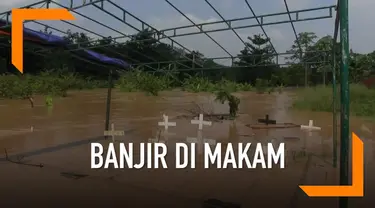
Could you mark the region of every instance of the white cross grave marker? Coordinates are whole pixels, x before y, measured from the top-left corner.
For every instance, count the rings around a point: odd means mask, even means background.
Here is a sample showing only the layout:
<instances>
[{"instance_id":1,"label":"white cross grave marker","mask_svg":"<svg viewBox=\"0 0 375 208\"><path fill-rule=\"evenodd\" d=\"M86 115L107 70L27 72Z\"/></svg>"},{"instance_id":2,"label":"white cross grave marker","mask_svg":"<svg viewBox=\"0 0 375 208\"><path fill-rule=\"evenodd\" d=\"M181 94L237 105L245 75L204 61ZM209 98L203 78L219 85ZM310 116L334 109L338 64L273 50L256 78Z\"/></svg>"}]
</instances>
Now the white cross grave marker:
<instances>
[{"instance_id":1,"label":"white cross grave marker","mask_svg":"<svg viewBox=\"0 0 375 208\"><path fill-rule=\"evenodd\" d=\"M164 113L163 115L163 122L158 122L159 127L160 126L164 126L165 130L168 130L168 127L171 126L176 126L176 122L168 122L168 115L167 117Z\"/></svg>"},{"instance_id":2,"label":"white cross grave marker","mask_svg":"<svg viewBox=\"0 0 375 208\"><path fill-rule=\"evenodd\" d=\"M301 129L308 130L321 130L321 127L319 127L313 126L313 120L309 120L309 125L301 125Z\"/></svg>"},{"instance_id":3,"label":"white cross grave marker","mask_svg":"<svg viewBox=\"0 0 375 208\"><path fill-rule=\"evenodd\" d=\"M175 135L174 133L169 133L168 131L168 127L172 126L176 126L176 122L169 122L168 119L168 115L167 117L164 113L163 116L163 122L158 122L158 126L164 126L164 130L162 134L164 138L164 140L160 140L158 137L152 138L151 138L147 141L155 143L157 142L166 143L167 140L168 142L168 136Z\"/></svg>"},{"instance_id":4,"label":"white cross grave marker","mask_svg":"<svg viewBox=\"0 0 375 208\"><path fill-rule=\"evenodd\" d=\"M212 122L210 121L204 121L203 118L203 114L200 114L199 116L199 120L191 120L191 124L198 124L199 126L199 130L202 130L203 129L203 125L206 125L211 126L212 124Z\"/></svg>"},{"instance_id":5,"label":"white cross grave marker","mask_svg":"<svg viewBox=\"0 0 375 208\"><path fill-rule=\"evenodd\" d=\"M111 126L111 130L107 131L104 131L104 136L112 136L112 141L114 144L115 140L115 136L124 136L125 132L126 131L119 131L115 130L114 125L112 122Z\"/></svg>"},{"instance_id":6,"label":"white cross grave marker","mask_svg":"<svg viewBox=\"0 0 375 208\"><path fill-rule=\"evenodd\" d=\"M203 154L204 144L207 143L212 146L216 144L216 140L209 139L203 138L201 130L198 130L198 133L196 138L192 137L187 137L186 141L190 143L196 143L197 145L197 150L199 154Z\"/></svg>"},{"instance_id":7,"label":"white cross grave marker","mask_svg":"<svg viewBox=\"0 0 375 208\"><path fill-rule=\"evenodd\" d=\"M321 130L321 127L319 127L313 126L313 120L309 120L309 124L307 125L301 125L301 129L304 130L310 131L309 132L309 136L313 136L312 135L311 131L316 130Z\"/></svg>"},{"instance_id":8,"label":"white cross grave marker","mask_svg":"<svg viewBox=\"0 0 375 208\"><path fill-rule=\"evenodd\" d=\"M104 132L104 136L111 136L112 138L112 143L115 143L115 136L123 136L125 135L125 131L123 131L115 130L114 124L112 122L111 126L111 130L105 131ZM106 148L105 151L108 151L108 148ZM111 169L114 166L110 166Z\"/></svg>"},{"instance_id":9,"label":"white cross grave marker","mask_svg":"<svg viewBox=\"0 0 375 208\"><path fill-rule=\"evenodd\" d=\"M198 124L198 134L196 138L192 137L187 137L186 141L190 143L195 143L199 145L197 145L198 152L200 155L203 151L204 147L204 143L209 143L210 145L214 145L216 144L216 140L214 140L203 138L202 133L203 126L206 125L211 126L212 124L212 122L203 120L203 114L200 114L199 116L199 120L191 120L191 124Z\"/></svg>"}]
</instances>

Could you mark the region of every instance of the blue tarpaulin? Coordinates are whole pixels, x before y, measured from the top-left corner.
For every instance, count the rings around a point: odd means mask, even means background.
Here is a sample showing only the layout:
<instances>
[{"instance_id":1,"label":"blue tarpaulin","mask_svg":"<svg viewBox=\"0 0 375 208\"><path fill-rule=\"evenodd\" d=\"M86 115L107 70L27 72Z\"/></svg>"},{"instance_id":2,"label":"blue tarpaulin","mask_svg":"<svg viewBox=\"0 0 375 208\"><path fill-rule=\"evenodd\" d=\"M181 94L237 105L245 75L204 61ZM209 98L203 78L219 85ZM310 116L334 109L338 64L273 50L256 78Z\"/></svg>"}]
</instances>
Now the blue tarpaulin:
<instances>
[{"instance_id":1,"label":"blue tarpaulin","mask_svg":"<svg viewBox=\"0 0 375 208\"><path fill-rule=\"evenodd\" d=\"M49 45L64 46L69 44L68 40L67 40L62 37L57 36L52 34L48 34L41 32L36 31L26 28L24 28L24 34L25 36L39 40L43 43L47 43Z\"/></svg>"},{"instance_id":2,"label":"blue tarpaulin","mask_svg":"<svg viewBox=\"0 0 375 208\"><path fill-rule=\"evenodd\" d=\"M47 45L57 47L62 47L67 48L70 43L69 42L69 41L62 37L55 35L51 34L47 34L43 32L39 32L28 28L24 28L24 37L27 37L29 41L30 40L38 44ZM120 59L114 58L109 57L103 54L98 53L91 50L85 49L81 49L83 50L74 51L70 52L76 54L83 58L109 65L115 65L124 68L128 68L129 66L130 65L126 62ZM6 21L2 20L0 20L0 27L2 27L6 26ZM5 28L0 28L0 30L4 31L5 32L1 34L6 34L10 35L10 32L5 31Z\"/></svg>"},{"instance_id":3,"label":"blue tarpaulin","mask_svg":"<svg viewBox=\"0 0 375 208\"><path fill-rule=\"evenodd\" d=\"M129 67L129 64L122 60L121 59L111 58L99 53L95 52L91 50L84 49L83 51L86 53L87 57L93 60L99 60L103 63L107 64L116 65L122 66L126 68Z\"/></svg>"}]
</instances>

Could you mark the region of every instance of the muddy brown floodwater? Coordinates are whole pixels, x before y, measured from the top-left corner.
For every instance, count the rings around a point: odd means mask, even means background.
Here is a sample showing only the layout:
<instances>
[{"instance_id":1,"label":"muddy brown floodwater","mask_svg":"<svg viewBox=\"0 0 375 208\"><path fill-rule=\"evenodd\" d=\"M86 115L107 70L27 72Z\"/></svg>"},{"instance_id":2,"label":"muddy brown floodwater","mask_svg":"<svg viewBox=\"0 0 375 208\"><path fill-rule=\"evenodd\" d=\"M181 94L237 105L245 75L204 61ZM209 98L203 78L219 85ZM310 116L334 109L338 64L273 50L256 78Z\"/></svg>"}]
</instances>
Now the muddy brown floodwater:
<instances>
[{"instance_id":1,"label":"muddy brown floodwater","mask_svg":"<svg viewBox=\"0 0 375 208\"><path fill-rule=\"evenodd\" d=\"M4 207L12 207L35 204L58 207L90 205L92 207L201 207L202 201L211 198L240 204L244 207L270 207L275 204L279 207L337 207L337 199L327 198L309 198L298 188L298 184L338 184L338 171L332 168L332 113L300 112L290 110L293 94L289 92L274 94L237 93L241 100L239 116L235 121L214 122L212 126L204 127L203 132L205 138L213 139L220 143L257 142L267 143L274 139L278 142L285 142L287 152L285 169L203 169L202 160L198 159L196 169L177 170L173 168L165 169L104 169L94 170L90 169L90 142L96 141L107 145L110 140L103 140L105 117L106 89L93 91L70 92L68 98L55 98L53 108L46 108L42 97L35 97L35 106L32 110L28 101L16 100L0 100L0 198ZM157 97L148 96L143 93L122 93L114 91L112 100L111 123L114 123L116 130L125 130L125 135L114 138L122 142L147 142L149 138L155 137L158 130L157 122L161 120L164 113L174 122L178 122L176 127L170 127L169 131L176 134L169 137L167 144L172 145L177 142L186 142L186 137L197 135L197 125L191 125L189 119L175 119L180 115L187 114L187 110L194 108L198 102L206 111L217 113L228 113L228 106L215 102L211 94L196 94L178 91L164 92ZM350 129L358 134L365 143L365 198L350 199L351 207L369 207L375 192L375 181L374 138L375 125L360 118L351 117ZM298 128L252 130L244 125L255 123L267 114L278 122L288 122L298 124L308 124L308 120L314 120L314 125L322 127L321 131L310 133L303 132ZM14 162L8 162L5 157L4 148ZM168 154L167 160L173 160L174 156L173 151ZM28 165L16 164L17 160ZM43 164L42 168L34 165Z\"/></svg>"}]
</instances>

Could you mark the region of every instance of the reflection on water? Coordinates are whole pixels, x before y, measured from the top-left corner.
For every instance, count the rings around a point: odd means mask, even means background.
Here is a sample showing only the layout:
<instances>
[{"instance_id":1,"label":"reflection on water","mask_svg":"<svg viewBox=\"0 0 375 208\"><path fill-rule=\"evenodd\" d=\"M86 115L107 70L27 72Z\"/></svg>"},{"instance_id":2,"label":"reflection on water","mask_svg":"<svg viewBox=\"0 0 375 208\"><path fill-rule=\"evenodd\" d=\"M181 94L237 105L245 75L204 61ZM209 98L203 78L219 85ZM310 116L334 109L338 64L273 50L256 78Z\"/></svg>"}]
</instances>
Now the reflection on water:
<instances>
[{"instance_id":1,"label":"reflection on water","mask_svg":"<svg viewBox=\"0 0 375 208\"><path fill-rule=\"evenodd\" d=\"M61 167L72 167L88 171L89 156L89 148L82 141L88 138L102 137L105 123L105 98L106 90L96 90L84 92L72 92L70 97L55 99L53 108L48 108L44 106L42 98L35 98L35 107L31 109L28 101L10 100L1 100L0 114L4 119L0 119L0 149L6 148L9 153L24 153L65 144L77 144L46 154L34 154L33 159ZM239 117L232 121L215 122L210 126L204 126L202 132L203 140L223 143L252 142L258 142L265 143L273 141L277 143L284 142L288 153L287 164L290 168L277 174L293 175L288 169L295 171L301 174L303 164L297 161L307 161L307 155L314 154L317 158L314 163L326 163L322 161L332 161L332 117L331 113L311 112L299 112L290 110L291 98L290 92L278 94L256 94L251 92L238 94L241 99ZM115 139L124 142L147 142L150 138L154 138L159 130L158 122L163 120L162 114L167 114L172 122L176 122L177 126L167 129L172 133L168 138L168 145L178 142L187 142L187 137L197 137L198 125L192 125L188 119L174 119L179 115L185 114L198 105L203 106L206 112L219 113L229 113L228 105L215 102L213 96L206 93L196 94L181 92L164 92L158 97L147 96L142 93L124 93L114 92L111 110L111 123L115 124L116 130L124 130L126 134ZM373 171L374 157L374 138L372 133L375 128L374 124L352 116L350 123L350 128L364 138L366 171ZM315 125L322 127L321 131L310 132L302 131L298 128L282 129L250 129L244 125L257 123L257 119L264 118L266 114L279 123L307 124L309 120L313 120ZM210 172L210 178L222 178L215 172ZM300 175L295 178L295 183L299 183ZM82 147L78 148L78 142ZM15 174L11 170L9 174Z\"/></svg>"},{"instance_id":2,"label":"reflection on water","mask_svg":"<svg viewBox=\"0 0 375 208\"><path fill-rule=\"evenodd\" d=\"M56 99L53 107L44 107L42 98L36 98L35 108L31 109L27 101L3 100L0 109L1 116L8 118L0 120L0 146L16 152L20 152L46 146L50 146L81 139L102 135L105 117L105 90L84 92L73 92L70 97ZM215 123L209 127L204 127L204 135L219 142L248 142L252 141L263 142L268 142L274 139L280 140L293 137L299 139L284 140L288 149L308 151L318 151L320 155L329 155L326 151L330 152L332 125L332 117L330 113L306 112L297 112L289 109L291 102L291 97L288 93L265 94L243 93L238 95L242 99L240 105L240 116L234 121L224 121L220 123ZM118 128L136 129L135 135L131 135L132 139L144 141L155 136L158 127L156 123L162 119L161 115L165 113L172 118L178 115L185 114L191 109L199 105L207 112L218 113L228 113L228 106L215 102L213 96L207 93L197 94L178 92L166 92L157 97L146 96L142 93L129 93L123 94L114 92L111 116L111 122L116 124ZM285 129L269 129L251 130L243 125L256 123L258 118L262 118L267 114L279 123L288 122L299 124L305 124L310 120L314 120L315 125L322 127L322 131L305 133L297 128ZM170 129L176 134L173 138L177 141L193 135L195 127L184 120L179 120L177 126ZM374 124L368 123L358 118L352 118L351 123L351 129L371 134L368 136L372 141L372 131Z\"/></svg>"}]
</instances>

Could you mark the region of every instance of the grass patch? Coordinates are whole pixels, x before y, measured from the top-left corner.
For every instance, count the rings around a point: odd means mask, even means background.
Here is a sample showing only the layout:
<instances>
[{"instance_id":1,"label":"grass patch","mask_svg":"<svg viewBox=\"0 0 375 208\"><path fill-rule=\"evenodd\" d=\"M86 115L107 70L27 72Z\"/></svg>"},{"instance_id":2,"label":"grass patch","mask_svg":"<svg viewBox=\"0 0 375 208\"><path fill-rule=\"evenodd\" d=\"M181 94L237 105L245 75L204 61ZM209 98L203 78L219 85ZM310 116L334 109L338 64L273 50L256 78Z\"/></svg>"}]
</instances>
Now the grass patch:
<instances>
[{"instance_id":1,"label":"grass patch","mask_svg":"<svg viewBox=\"0 0 375 208\"><path fill-rule=\"evenodd\" d=\"M304 89L299 89L296 94L296 99L293 104L294 109L317 111L332 112L332 104L333 100L332 95L332 87L317 86L317 87L308 88ZM358 116L375 117L375 89L369 89L362 85L356 84L350 84L350 107L351 115ZM338 103L340 101L338 95Z\"/></svg>"}]
</instances>

